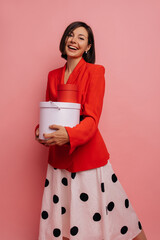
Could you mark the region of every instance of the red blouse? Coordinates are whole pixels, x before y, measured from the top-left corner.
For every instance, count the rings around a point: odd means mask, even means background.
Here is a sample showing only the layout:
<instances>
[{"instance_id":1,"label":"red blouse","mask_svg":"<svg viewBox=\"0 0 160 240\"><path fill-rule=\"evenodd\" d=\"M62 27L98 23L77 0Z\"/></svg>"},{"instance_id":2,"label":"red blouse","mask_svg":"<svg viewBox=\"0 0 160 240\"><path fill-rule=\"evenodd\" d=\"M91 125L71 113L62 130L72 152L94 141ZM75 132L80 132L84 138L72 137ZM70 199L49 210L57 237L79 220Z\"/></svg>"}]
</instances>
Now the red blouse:
<instances>
[{"instance_id":1,"label":"red blouse","mask_svg":"<svg viewBox=\"0 0 160 240\"><path fill-rule=\"evenodd\" d=\"M79 91L79 103L81 103L81 107L80 114L84 118L74 127L65 127L68 133L70 141L69 143L62 146L54 145L49 148L49 157L48 162L55 168L65 169L71 172L75 172L87 170L103 166L108 163L109 155L106 146L100 133L98 128L98 124L102 109L104 93L105 89L105 77L104 79L105 68L101 65L94 64L88 63L82 58L78 63L70 75L66 84L77 84ZM46 101L57 101L57 87L59 83L64 84L64 75L67 63L62 67L49 72L48 76L48 80L46 94Z\"/></svg>"}]
</instances>

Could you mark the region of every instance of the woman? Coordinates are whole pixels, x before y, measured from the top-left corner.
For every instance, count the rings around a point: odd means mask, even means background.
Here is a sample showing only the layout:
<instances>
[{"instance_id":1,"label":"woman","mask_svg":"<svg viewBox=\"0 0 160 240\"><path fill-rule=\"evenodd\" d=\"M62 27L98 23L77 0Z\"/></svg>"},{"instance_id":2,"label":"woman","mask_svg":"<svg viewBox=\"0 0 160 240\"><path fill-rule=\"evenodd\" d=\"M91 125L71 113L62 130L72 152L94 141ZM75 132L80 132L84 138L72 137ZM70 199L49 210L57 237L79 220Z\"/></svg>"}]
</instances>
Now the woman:
<instances>
[{"instance_id":1,"label":"woman","mask_svg":"<svg viewBox=\"0 0 160 240\"><path fill-rule=\"evenodd\" d=\"M42 207L39 234L39 240L61 239L65 240L69 239L84 240L129 240L133 239L140 240L145 240L146 238L141 226L140 222L112 168L109 158L110 156L98 128L98 124L102 109L105 84L105 80L104 76L105 70L103 66L95 64L95 53L93 32L89 26L82 22L73 22L65 30L60 43L61 56L67 60L66 64L62 67L49 72L46 96L46 101L57 101L57 86L59 83L64 84L77 84L79 91L79 101L81 104L80 119L80 123L73 128L54 125L49 127L55 131L49 134L44 134L45 140L40 140L38 127L36 130L36 138L39 143L49 146L49 156L47 173L42 203Z\"/></svg>"}]
</instances>

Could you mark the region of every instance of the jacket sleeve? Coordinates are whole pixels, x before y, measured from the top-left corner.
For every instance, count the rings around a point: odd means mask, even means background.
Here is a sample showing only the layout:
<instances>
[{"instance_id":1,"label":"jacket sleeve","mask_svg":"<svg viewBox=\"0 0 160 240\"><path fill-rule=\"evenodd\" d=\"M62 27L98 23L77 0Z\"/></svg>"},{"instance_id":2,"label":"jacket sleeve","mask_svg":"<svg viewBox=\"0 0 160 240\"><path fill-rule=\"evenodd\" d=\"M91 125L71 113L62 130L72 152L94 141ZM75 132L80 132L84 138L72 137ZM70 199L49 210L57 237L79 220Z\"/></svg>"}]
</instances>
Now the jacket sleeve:
<instances>
[{"instance_id":1,"label":"jacket sleeve","mask_svg":"<svg viewBox=\"0 0 160 240\"><path fill-rule=\"evenodd\" d=\"M50 94L49 90L50 86L49 88L50 80L49 81L51 72L48 73L48 78L46 92L46 99L45 97L46 101L49 101L50 99Z\"/></svg>"},{"instance_id":2,"label":"jacket sleeve","mask_svg":"<svg viewBox=\"0 0 160 240\"><path fill-rule=\"evenodd\" d=\"M48 78L48 79L46 91L46 96L45 97L46 101L49 101L50 100L49 87L49 79L50 73L49 71ZM39 124L37 124L35 128L35 135L36 133L37 128L39 128Z\"/></svg>"},{"instance_id":3,"label":"jacket sleeve","mask_svg":"<svg viewBox=\"0 0 160 240\"><path fill-rule=\"evenodd\" d=\"M105 68L101 65L97 65L95 69L90 73L90 77L89 81L90 81L85 100L83 113L84 119L78 124L74 127L65 127L69 136L70 142L70 147L69 154L70 154L74 151L77 146L84 144L90 140L94 135L97 129L102 109L103 104L103 100L105 89L105 76L104 78Z\"/></svg>"}]
</instances>

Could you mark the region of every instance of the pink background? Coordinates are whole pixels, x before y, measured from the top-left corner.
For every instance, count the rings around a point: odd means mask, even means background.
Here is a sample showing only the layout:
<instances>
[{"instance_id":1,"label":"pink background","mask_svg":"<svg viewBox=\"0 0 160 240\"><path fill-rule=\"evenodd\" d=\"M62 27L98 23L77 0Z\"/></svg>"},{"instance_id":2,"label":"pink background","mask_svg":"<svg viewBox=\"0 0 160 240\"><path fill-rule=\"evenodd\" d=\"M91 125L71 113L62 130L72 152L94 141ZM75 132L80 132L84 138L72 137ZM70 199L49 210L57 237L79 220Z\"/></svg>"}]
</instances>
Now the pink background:
<instances>
[{"instance_id":1,"label":"pink background","mask_svg":"<svg viewBox=\"0 0 160 240\"><path fill-rule=\"evenodd\" d=\"M159 208L160 196L159 176L160 172L160 126L160 49L159 45L160 41L160 5L158 0L140 0L132 1L124 0L74 1L34 0L30 1L10 0L1 0L0 5L1 26L0 49L1 58L0 63L0 118L1 122L0 126L1 140L0 151L1 155L0 170L1 195L0 200L0 238L4 240L37 240L42 196L47 165L47 153L48 149L38 144L34 139L34 130L39 118L39 102L44 100L48 72L53 69L65 65L65 60L60 57L59 44L64 29L73 21L81 20L86 22L93 28L96 44L96 63L103 64L106 70L106 89L102 115L99 127L111 156L111 163L133 206L149 239L154 240L159 240L159 232L160 212Z\"/></svg>"}]
</instances>

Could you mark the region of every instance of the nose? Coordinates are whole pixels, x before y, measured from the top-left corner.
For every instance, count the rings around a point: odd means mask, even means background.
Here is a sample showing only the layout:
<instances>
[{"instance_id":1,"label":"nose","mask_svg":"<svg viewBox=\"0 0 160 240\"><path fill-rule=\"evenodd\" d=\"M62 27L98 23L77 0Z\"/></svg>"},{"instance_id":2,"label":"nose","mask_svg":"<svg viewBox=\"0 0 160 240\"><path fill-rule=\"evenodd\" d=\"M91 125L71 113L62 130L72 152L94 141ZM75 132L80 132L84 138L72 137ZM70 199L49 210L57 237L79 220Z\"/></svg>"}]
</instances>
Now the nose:
<instances>
[{"instance_id":1,"label":"nose","mask_svg":"<svg viewBox=\"0 0 160 240\"><path fill-rule=\"evenodd\" d=\"M71 42L76 42L76 40L75 36L72 36L71 38Z\"/></svg>"}]
</instances>

